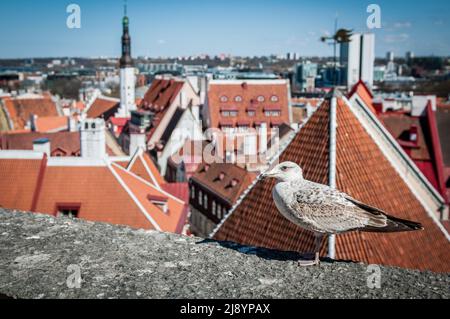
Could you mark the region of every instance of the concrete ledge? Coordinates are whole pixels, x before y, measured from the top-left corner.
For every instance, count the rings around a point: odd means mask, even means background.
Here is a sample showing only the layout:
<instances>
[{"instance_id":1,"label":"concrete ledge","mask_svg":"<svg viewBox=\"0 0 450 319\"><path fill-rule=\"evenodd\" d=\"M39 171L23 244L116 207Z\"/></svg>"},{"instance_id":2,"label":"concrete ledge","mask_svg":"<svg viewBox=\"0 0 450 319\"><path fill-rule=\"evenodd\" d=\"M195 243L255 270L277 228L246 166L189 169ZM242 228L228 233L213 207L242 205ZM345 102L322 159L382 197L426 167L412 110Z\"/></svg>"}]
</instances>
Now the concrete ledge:
<instances>
[{"instance_id":1,"label":"concrete ledge","mask_svg":"<svg viewBox=\"0 0 450 319\"><path fill-rule=\"evenodd\" d=\"M446 274L435 274L380 266L381 288L370 289L367 284L368 276L374 273L368 271L368 265L340 262L324 262L320 267L300 268L295 261L299 256L294 253L286 253L240 246L235 244L216 242L151 231L138 231L127 228L78 220L55 219L49 216L0 210L0 295L18 298L450 298L450 276ZM76 286L76 276L79 268L82 280L80 288L68 288Z\"/></svg>"}]
</instances>

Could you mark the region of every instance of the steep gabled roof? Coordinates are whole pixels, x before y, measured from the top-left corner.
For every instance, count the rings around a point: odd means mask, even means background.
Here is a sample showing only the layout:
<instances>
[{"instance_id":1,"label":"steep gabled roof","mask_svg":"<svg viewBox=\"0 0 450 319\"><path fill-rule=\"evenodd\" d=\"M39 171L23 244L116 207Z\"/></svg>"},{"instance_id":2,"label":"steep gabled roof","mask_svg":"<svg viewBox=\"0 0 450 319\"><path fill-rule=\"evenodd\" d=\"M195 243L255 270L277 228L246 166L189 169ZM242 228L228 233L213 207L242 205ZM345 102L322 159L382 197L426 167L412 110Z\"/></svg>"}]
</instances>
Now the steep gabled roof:
<instances>
[{"instance_id":1,"label":"steep gabled roof","mask_svg":"<svg viewBox=\"0 0 450 319\"><path fill-rule=\"evenodd\" d=\"M149 109L155 111L162 110L169 107L174 101L185 84L185 80L173 79L160 79L156 78L152 83L149 89L145 95L140 105L145 109Z\"/></svg>"},{"instance_id":2,"label":"steep gabled roof","mask_svg":"<svg viewBox=\"0 0 450 319\"><path fill-rule=\"evenodd\" d=\"M228 163L215 163L209 164L203 163L198 168L195 174L190 178L223 199L229 202L230 206L234 204L245 189L249 186L256 176L256 174L248 171L234 164Z\"/></svg>"},{"instance_id":3,"label":"steep gabled roof","mask_svg":"<svg viewBox=\"0 0 450 319\"><path fill-rule=\"evenodd\" d=\"M414 194L404 178L399 174L378 144L372 137L355 114L345 98L337 98L337 159L336 170L337 188L362 201L382 209L397 217L418 221L424 225L425 231L393 234L353 233L336 236L336 258L370 263L444 272L450 272L450 247L448 234L435 218ZM232 241L249 245L285 250L302 251L311 251L313 244L313 235L289 222L277 212L271 194L275 181L258 181L212 234L215 239ZM324 184L328 184L329 120L330 100L326 100L314 114L284 151L279 160L299 163L304 170L305 179ZM326 250L326 242L322 248L322 255Z\"/></svg>"},{"instance_id":4,"label":"steep gabled roof","mask_svg":"<svg viewBox=\"0 0 450 319\"><path fill-rule=\"evenodd\" d=\"M103 118L106 120L115 114L120 106L120 100L118 99L101 96L96 98L94 102L90 105L87 111L87 118Z\"/></svg>"},{"instance_id":5,"label":"steep gabled roof","mask_svg":"<svg viewBox=\"0 0 450 319\"><path fill-rule=\"evenodd\" d=\"M165 182L164 178L161 175L158 169L148 154L141 148L139 148L134 155L127 166L127 170L137 175L148 182L155 186L155 187L160 188Z\"/></svg>"},{"instance_id":6,"label":"steep gabled roof","mask_svg":"<svg viewBox=\"0 0 450 319\"><path fill-rule=\"evenodd\" d=\"M156 187L133 173L118 165L107 160L97 160L78 158L52 158L47 160L43 153L24 151L0 151L0 172L3 176L0 180L0 207L12 209L18 209L55 215L59 207L79 207L78 217L83 219L130 226L135 228L152 229L171 232L181 232L186 220L186 211L184 202L163 190Z\"/></svg>"},{"instance_id":7,"label":"steep gabled roof","mask_svg":"<svg viewBox=\"0 0 450 319\"><path fill-rule=\"evenodd\" d=\"M348 96L349 99L356 97L360 98L367 107L375 114L377 113L373 104L373 99L374 97L371 91L364 82L360 79L353 87L347 96Z\"/></svg>"}]
</instances>

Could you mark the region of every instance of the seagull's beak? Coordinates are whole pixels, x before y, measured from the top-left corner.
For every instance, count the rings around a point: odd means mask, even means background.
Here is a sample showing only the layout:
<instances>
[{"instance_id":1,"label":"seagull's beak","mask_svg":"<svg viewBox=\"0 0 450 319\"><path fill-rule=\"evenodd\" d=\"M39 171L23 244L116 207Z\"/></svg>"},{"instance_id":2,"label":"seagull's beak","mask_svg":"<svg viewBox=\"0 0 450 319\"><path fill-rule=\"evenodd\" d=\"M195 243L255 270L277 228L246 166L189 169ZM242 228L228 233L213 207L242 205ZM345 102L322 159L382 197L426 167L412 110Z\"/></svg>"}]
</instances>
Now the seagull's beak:
<instances>
[{"instance_id":1,"label":"seagull's beak","mask_svg":"<svg viewBox=\"0 0 450 319\"><path fill-rule=\"evenodd\" d=\"M272 171L267 172L261 175L261 179L265 179L272 178L277 174L272 170Z\"/></svg>"}]
</instances>

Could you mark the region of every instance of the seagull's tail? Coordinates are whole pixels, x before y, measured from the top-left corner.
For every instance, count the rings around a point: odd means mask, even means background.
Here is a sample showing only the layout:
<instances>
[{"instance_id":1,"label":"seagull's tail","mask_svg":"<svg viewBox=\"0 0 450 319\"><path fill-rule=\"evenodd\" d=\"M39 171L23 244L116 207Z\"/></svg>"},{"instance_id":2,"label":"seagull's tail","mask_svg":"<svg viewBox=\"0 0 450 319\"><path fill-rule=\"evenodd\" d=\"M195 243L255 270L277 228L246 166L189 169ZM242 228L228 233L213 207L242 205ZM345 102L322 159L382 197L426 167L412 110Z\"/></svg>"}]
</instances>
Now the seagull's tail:
<instances>
[{"instance_id":1,"label":"seagull's tail","mask_svg":"<svg viewBox=\"0 0 450 319\"><path fill-rule=\"evenodd\" d=\"M361 230L367 232L381 232L385 233L396 232L403 232L410 231L423 230L424 228L420 223L408 220L397 218L389 215L385 215L387 218L385 226L381 227L377 227L369 226Z\"/></svg>"}]
</instances>

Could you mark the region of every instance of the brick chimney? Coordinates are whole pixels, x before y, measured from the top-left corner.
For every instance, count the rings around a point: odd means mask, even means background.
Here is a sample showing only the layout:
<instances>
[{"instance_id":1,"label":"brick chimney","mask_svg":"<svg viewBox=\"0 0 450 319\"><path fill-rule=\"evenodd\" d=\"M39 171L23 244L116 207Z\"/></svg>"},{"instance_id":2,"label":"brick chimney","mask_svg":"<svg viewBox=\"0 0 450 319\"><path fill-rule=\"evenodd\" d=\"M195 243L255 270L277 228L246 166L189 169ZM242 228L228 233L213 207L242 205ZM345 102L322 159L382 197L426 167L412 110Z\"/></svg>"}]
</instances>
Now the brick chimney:
<instances>
[{"instance_id":1,"label":"brick chimney","mask_svg":"<svg viewBox=\"0 0 450 319\"><path fill-rule=\"evenodd\" d=\"M105 135L105 123L103 119L86 119L82 122L80 135L81 141L81 157L88 158L103 158L106 156Z\"/></svg>"}]
</instances>

